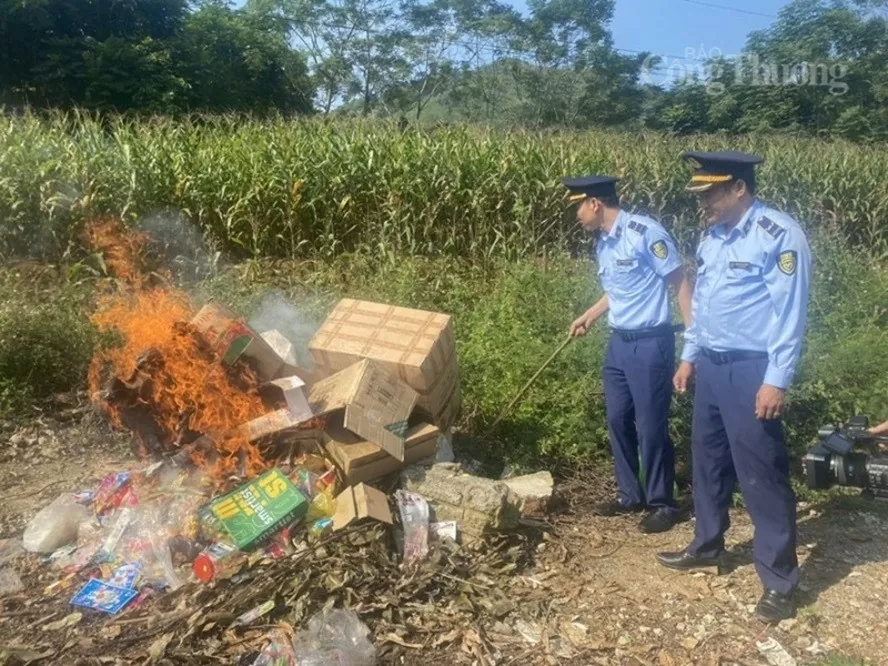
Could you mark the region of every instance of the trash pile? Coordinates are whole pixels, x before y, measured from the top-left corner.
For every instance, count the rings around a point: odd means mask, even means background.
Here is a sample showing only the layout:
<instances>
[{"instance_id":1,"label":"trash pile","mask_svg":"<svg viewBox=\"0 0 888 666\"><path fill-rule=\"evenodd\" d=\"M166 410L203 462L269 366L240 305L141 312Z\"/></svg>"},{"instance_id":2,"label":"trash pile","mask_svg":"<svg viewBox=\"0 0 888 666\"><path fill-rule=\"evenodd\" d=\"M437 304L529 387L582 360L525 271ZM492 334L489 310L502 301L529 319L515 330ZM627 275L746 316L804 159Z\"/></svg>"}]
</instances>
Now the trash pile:
<instances>
[{"instance_id":1,"label":"trash pile","mask_svg":"<svg viewBox=\"0 0 888 666\"><path fill-rule=\"evenodd\" d=\"M43 590L45 597L68 597L73 610L115 616L144 610L182 587L248 586L249 591L234 597L260 601L228 620L227 627L245 627L291 606L279 596L293 576L286 567L303 558L332 557L325 544L363 525L394 535L398 566L423 564L435 547L453 547L463 534L474 536L516 527L521 517L544 516L552 490L551 475L497 481L467 475L452 461L451 432L460 405L460 388L451 317L442 314L350 299L340 301L307 346L313 368L300 367L292 342L277 330L256 331L215 301L193 314L184 295L166 286L147 288L142 284L113 296L97 311L97 325L118 332L121 343L97 356L89 377L95 401L114 424L130 431L144 460L138 468L109 473L97 487L60 495L33 518L21 539L24 550L39 554L57 579ZM300 633L273 630L255 664L373 664L375 651L366 627L354 612L324 607ZM14 571L0 566L0 596L24 589ZM281 566L264 570L266 586L257 583L256 564ZM392 494L398 527L385 491L403 485ZM9 547L4 562L18 554ZM319 585L305 580L302 591ZM217 602L232 607L227 596Z\"/></svg>"}]
</instances>

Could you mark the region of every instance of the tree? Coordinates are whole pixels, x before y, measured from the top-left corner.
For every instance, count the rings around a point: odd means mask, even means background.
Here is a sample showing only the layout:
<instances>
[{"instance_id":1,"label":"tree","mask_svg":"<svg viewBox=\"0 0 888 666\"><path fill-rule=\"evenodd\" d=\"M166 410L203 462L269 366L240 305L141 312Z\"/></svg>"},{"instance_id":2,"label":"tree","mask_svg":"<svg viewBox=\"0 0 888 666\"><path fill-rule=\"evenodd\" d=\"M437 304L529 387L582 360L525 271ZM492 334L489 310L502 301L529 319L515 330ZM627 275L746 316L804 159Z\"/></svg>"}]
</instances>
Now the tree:
<instances>
[{"instance_id":1,"label":"tree","mask_svg":"<svg viewBox=\"0 0 888 666\"><path fill-rule=\"evenodd\" d=\"M389 87L405 81L410 69L405 50L405 33L400 24L396 0L250 0L248 7L255 12L279 17L287 23L292 39L306 53L317 94L317 101L322 113L329 113L337 106L346 105L357 100L362 113L367 115Z\"/></svg>"},{"instance_id":2,"label":"tree","mask_svg":"<svg viewBox=\"0 0 888 666\"><path fill-rule=\"evenodd\" d=\"M177 41L176 55L183 77L189 88L185 105L192 110L269 112L275 110L285 113L307 113L311 111L314 93L304 59L287 45L286 28L271 17L242 10L236 11L218 4L207 4L188 18Z\"/></svg>"},{"instance_id":3,"label":"tree","mask_svg":"<svg viewBox=\"0 0 888 666\"><path fill-rule=\"evenodd\" d=\"M187 11L187 0L134 0L130 2L117 2L113 0L55 0L48 2L0 0L0 86L7 101L18 103L25 101L39 105L129 108L143 103L154 95L159 95L155 105L163 108L180 87L181 83L171 71L166 41L174 35Z\"/></svg>"}]
</instances>

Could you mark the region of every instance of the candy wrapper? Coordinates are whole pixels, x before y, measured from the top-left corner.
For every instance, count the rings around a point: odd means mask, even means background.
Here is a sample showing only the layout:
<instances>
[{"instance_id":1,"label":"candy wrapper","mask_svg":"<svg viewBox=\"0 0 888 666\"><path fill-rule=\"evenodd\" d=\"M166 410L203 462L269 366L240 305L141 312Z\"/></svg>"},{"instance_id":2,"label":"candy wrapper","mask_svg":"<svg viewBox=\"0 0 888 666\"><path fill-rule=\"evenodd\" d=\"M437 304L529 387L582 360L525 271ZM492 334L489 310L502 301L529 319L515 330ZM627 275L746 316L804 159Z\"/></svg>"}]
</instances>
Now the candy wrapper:
<instances>
[{"instance_id":1,"label":"candy wrapper","mask_svg":"<svg viewBox=\"0 0 888 666\"><path fill-rule=\"evenodd\" d=\"M73 587L77 580L77 572L74 572L67 575L63 578L47 586L44 590L44 596L53 596L59 592Z\"/></svg>"},{"instance_id":2,"label":"candy wrapper","mask_svg":"<svg viewBox=\"0 0 888 666\"><path fill-rule=\"evenodd\" d=\"M93 543L79 548L69 555L54 561L53 567L59 570L64 574L75 574L81 571L92 563L96 559L99 552L99 543Z\"/></svg>"},{"instance_id":3,"label":"candy wrapper","mask_svg":"<svg viewBox=\"0 0 888 666\"><path fill-rule=\"evenodd\" d=\"M281 629L274 629L269 632L268 636L269 642L252 665L254 666L299 666L299 659L294 649L292 635Z\"/></svg>"},{"instance_id":4,"label":"candy wrapper","mask_svg":"<svg viewBox=\"0 0 888 666\"><path fill-rule=\"evenodd\" d=\"M200 531L200 525L199 512L204 498L198 495L183 494L175 496L170 504L167 515L167 524L173 536L182 536L192 541L198 539Z\"/></svg>"},{"instance_id":5,"label":"candy wrapper","mask_svg":"<svg viewBox=\"0 0 888 666\"><path fill-rule=\"evenodd\" d=\"M431 523L429 527L429 535L431 540L437 542L442 542L445 538L456 542L457 538L457 525L456 521L443 521Z\"/></svg>"},{"instance_id":6,"label":"candy wrapper","mask_svg":"<svg viewBox=\"0 0 888 666\"><path fill-rule=\"evenodd\" d=\"M133 518L132 509L127 507L122 509L118 512L109 532L101 547L101 555L108 560L113 560L113 555L124 533L129 526Z\"/></svg>"},{"instance_id":7,"label":"candy wrapper","mask_svg":"<svg viewBox=\"0 0 888 666\"><path fill-rule=\"evenodd\" d=\"M424 559L428 553L429 523L429 507L424 498L417 494L398 489L396 493L396 500L404 532L403 558L406 564Z\"/></svg>"},{"instance_id":8,"label":"candy wrapper","mask_svg":"<svg viewBox=\"0 0 888 666\"><path fill-rule=\"evenodd\" d=\"M96 495L96 491L82 491L73 494L74 501L85 506L89 506L94 502Z\"/></svg>"},{"instance_id":9,"label":"candy wrapper","mask_svg":"<svg viewBox=\"0 0 888 666\"><path fill-rule=\"evenodd\" d=\"M233 626L246 625L251 623L270 612L275 608L275 604L274 600L268 600L262 604L253 608L240 616L234 621Z\"/></svg>"},{"instance_id":10,"label":"candy wrapper","mask_svg":"<svg viewBox=\"0 0 888 666\"><path fill-rule=\"evenodd\" d=\"M108 584L116 587L133 589L137 587L136 584L141 574L143 567L140 563L127 563L118 567L107 581Z\"/></svg>"},{"instance_id":11,"label":"candy wrapper","mask_svg":"<svg viewBox=\"0 0 888 666\"><path fill-rule=\"evenodd\" d=\"M314 472L303 467L298 467L290 473L289 477L295 485L306 498L311 499L317 494L318 490L317 486L320 476Z\"/></svg>"},{"instance_id":12,"label":"candy wrapper","mask_svg":"<svg viewBox=\"0 0 888 666\"><path fill-rule=\"evenodd\" d=\"M117 587L93 578L89 580L71 600L72 605L89 608L112 614L117 614L139 594L135 590Z\"/></svg>"},{"instance_id":13,"label":"candy wrapper","mask_svg":"<svg viewBox=\"0 0 888 666\"><path fill-rule=\"evenodd\" d=\"M321 518L311 523L308 529L309 533L316 537L322 537L332 532L333 522L332 518Z\"/></svg>"},{"instance_id":14,"label":"candy wrapper","mask_svg":"<svg viewBox=\"0 0 888 666\"><path fill-rule=\"evenodd\" d=\"M94 503L95 513L100 516L121 506L129 488L128 488L131 478L130 472L120 472L107 475L101 483L95 494Z\"/></svg>"}]
</instances>

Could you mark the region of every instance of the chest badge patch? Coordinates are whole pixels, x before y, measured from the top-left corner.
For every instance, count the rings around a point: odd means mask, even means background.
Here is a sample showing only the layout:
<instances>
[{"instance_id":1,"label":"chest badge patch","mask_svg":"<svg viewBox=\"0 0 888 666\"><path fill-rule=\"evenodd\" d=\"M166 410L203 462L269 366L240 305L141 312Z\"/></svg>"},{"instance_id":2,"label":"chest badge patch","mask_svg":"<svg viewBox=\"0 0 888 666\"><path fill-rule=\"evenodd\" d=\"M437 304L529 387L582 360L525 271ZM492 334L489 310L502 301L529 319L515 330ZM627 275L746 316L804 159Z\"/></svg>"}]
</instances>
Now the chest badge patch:
<instances>
[{"instance_id":1,"label":"chest badge patch","mask_svg":"<svg viewBox=\"0 0 888 666\"><path fill-rule=\"evenodd\" d=\"M797 266L797 255L796 251L785 251L779 255L777 264L780 271L787 275L792 275L795 273Z\"/></svg>"},{"instance_id":2,"label":"chest badge patch","mask_svg":"<svg viewBox=\"0 0 888 666\"><path fill-rule=\"evenodd\" d=\"M653 255L657 258L662 260L668 258L668 247L664 241L658 240L652 244L650 248Z\"/></svg>"}]
</instances>

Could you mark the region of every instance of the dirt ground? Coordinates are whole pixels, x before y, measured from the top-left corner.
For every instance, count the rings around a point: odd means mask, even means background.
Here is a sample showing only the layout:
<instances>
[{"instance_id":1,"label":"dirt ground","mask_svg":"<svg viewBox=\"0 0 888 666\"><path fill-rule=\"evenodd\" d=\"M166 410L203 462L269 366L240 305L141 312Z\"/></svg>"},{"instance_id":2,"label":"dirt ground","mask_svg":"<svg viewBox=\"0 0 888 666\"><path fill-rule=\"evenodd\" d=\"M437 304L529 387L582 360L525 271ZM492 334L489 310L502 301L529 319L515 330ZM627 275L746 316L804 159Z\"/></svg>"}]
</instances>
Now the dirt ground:
<instances>
[{"instance_id":1,"label":"dirt ground","mask_svg":"<svg viewBox=\"0 0 888 666\"><path fill-rule=\"evenodd\" d=\"M816 506L800 506L799 525L803 579L798 617L769 628L755 620L752 609L762 591L751 562L752 525L744 511L734 511L729 536L731 571L679 574L656 566L654 553L684 547L692 537L693 521L685 522L667 534L646 536L635 531L635 518L598 518L589 511L591 499L602 493L582 486L597 484L594 478L565 485L567 509L536 531L534 565L507 578L503 592L513 603L502 614L487 615L474 626L457 627L463 640L436 647L431 640L422 649L406 646L384 663L416 664L498 664L512 666L543 664L638 664L645 666L791 664L817 664L827 655L849 655L874 665L888 665L888 510L883 504L845 498ZM29 519L60 492L94 487L107 472L121 469L134 462L125 439L110 433L97 418L73 408L64 421L36 421L26 428L0 430L0 538L19 537ZM41 618L40 603L28 599L11 611L0 598L0 663L58 663L154 663L143 647L131 646L127 657L95 655L92 661L74 657L75 650L53 660L36 648L51 631L42 626L63 616L59 612ZM763 657L758 646L773 638L796 662ZM77 645L79 628L64 628L66 646ZM33 636L22 635L23 624L35 627ZM19 658L4 662L4 650ZM41 590L27 590L25 595L41 595ZM489 581L468 582L473 585L489 585Z\"/></svg>"}]
</instances>

